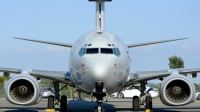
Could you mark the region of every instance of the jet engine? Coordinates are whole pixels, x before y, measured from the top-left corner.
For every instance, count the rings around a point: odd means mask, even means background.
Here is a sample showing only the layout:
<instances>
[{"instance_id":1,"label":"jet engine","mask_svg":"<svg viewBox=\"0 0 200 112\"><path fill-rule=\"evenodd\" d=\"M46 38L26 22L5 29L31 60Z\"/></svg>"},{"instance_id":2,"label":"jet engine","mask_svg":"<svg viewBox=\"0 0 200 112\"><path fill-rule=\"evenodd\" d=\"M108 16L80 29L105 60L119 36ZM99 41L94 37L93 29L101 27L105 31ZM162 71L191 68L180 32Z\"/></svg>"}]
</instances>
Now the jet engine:
<instances>
[{"instance_id":1,"label":"jet engine","mask_svg":"<svg viewBox=\"0 0 200 112\"><path fill-rule=\"evenodd\" d=\"M163 102L163 104L170 106L179 106L188 104L194 102L196 99L195 92L195 88L193 84L186 76L178 74L171 74L171 75L165 78L162 82L160 86L159 92L161 101Z\"/></svg>"},{"instance_id":2,"label":"jet engine","mask_svg":"<svg viewBox=\"0 0 200 112\"><path fill-rule=\"evenodd\" d=\"M22 105L33 105L39 103L41 99L40 88L41 88L39 82L33 76L29 75L25 75L21 74L22 75L16 75L12 77L6 83L4 89L5 87L5 96L7 100L8 101L13 104Z\"/></svg>"}]
</instances>

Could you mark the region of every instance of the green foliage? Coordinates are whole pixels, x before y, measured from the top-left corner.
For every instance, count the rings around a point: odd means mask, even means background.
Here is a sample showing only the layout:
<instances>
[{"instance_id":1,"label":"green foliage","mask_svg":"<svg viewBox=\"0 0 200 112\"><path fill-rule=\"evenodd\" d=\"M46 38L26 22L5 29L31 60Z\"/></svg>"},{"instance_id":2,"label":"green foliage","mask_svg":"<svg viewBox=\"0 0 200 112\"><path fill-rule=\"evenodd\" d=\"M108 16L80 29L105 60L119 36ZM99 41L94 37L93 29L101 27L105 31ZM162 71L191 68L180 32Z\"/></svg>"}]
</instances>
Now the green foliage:
<instances>
[{"instance_id":1,"label":"green foliage","mask_svg":"<svg viewBox=\"0 0 200 112\"><path fill-rule=\"evenodd\" d=\"M160 85L160 83L156 84L152 83L150 83L146 85L153 88L159 89Z\"/></svg>"},{"instance_id":2,"label":"green foliage","mask_svg":"<svg viewBox=\"0 0 200 112\"><path fill-rule=\"evenodd\" d=\"M0 96L2 97L4 93L4 83L0 83Z\"/></svg>"},{"instance_id":3,"label":"green foliage","mask_svg":"<svg viewBox=\"0 0 200 112\"><path fill-rule=\"evenodd\" d=\"M0 76L0 83L2 83L6 80L9 80L11 78L9 77Z\"/></svg>"},{"instance_id":4,"label":"green foliage","mask_svg":"<svg viewBox=\"0 0 200 112\"><path fill-rule=\"evenodd\" d=\"M42 77L41 81L42 79L41 83L41 87L44 88L48 87L53 88L53 81L48 79L43 79Z\"/></svg>"},{"instance_id":5,"label":"green foliage","mask_svg":"<svg viewBox=\"0 0 200 112\"><path fill-rule=\"evenodd\" d=\"M11 78L9 77L0 76L0 95L1 97L5 95L3 95L4 93L4 81L9 80Z\"/></svg>"},{"instance_id":6,"label":"green foliage","mask_svg":"<svg viewBox=\"0 0 200 112\"><path fill-rule=\"evenodd\" d=\"M198 84L194 83L195 88L196 90L200 90L200 84Z\"/></svg>"},{"instance_id":7,"label":"green foliage","mask_svg":"<svg viewBox=\"0 0 200 112\"><path fill-rule=\"evenodd\" d=\"M183 68L184 68L184 62L180 56L178 57L175 55L170 57L169 58L170 63L168 64L170 68L170 69Z\"/></svg>"}]
</instances>

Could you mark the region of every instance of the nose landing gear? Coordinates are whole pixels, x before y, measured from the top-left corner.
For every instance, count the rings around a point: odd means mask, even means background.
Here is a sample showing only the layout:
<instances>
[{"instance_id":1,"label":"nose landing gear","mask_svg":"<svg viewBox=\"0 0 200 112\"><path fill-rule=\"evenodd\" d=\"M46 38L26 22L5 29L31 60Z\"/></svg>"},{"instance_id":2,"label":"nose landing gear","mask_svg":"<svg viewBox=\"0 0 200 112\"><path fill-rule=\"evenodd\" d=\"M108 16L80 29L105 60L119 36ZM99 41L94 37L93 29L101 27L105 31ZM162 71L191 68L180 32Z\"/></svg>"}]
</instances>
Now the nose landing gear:
<instances>
[{"instance_id":1,"label":"nose landing gear","mask_svg":"<svg viewBox=\"0 0 200 112\"><path fill-rule=\"evenodd\" d=\"M102 106L101 105L103 101L103 97L107 95L106 92L105 88L104 90L104 86L103 82L96 82L95 84L95 88L93 90L92 95L96 97L97 101L96 102L98 106L95 106L94 108L94 112L105 112L105 108Z\"/></svg>"}]
</instances>

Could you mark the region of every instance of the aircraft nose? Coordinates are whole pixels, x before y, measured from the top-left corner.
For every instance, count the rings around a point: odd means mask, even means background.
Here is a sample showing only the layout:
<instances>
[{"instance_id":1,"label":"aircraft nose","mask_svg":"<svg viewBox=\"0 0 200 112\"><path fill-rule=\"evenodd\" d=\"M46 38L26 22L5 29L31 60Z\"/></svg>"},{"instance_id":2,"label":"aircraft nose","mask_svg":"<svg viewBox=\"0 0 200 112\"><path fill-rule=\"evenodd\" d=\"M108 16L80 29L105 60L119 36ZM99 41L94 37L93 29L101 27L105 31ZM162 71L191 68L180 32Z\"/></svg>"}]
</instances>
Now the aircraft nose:
<instances>
[{"instance_id":1,"label":"aircraft nose","mask_svg":"<svg viewBox=\"0 0 200 112\"><path fill-rule=\"evenodd\" d=\"M107 74L108 76L109 74L110 69L112 69L114 65L113 64L111 60L100 60L96 59L98 60L92 60L91 63L86 64L88 65L88 70L89 68L90 73L93 77L95 79L101 81L105 79Z\"/></svg>"}]
</instances>

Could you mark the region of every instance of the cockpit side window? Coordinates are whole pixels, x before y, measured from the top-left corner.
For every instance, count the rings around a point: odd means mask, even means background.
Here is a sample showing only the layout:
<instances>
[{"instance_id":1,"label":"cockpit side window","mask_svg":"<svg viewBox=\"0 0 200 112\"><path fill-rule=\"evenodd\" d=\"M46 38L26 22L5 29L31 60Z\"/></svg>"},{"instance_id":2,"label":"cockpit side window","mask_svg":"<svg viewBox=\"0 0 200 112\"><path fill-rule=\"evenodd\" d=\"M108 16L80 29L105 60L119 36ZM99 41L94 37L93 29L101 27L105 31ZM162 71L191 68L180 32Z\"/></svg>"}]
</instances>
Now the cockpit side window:
<instances>
[{"instance_id":1,"label":"cockpit side window","mask_svg":"<svg viewBox=\"0 0 200 112\"><path fill-rule=\"evenodd\" d=\"M99 48L87 48L86 50L86 54L98 54L99 52Z\"/></svg>"},{"instance_id":2,"label":"cockpit side window","mask_svg":"<svg viewBox=\"0 0 200 112\"><path fill-rule=\"evenodd\" d=\"M121 54L119 49L117 48L113 48L114 54L119 57L120 55Z\"/></svg>"},{"instance_id":3,"label":"cockpit side window","mask_svg":"<svg viewBox=\"0 0 200 112\"><path fill-rule=\"evenodd\" d=\"M81 56L85 55L86 51L86 48L81 48L79 52L80 57Z\"/></svg>"},{"instance_id":4,"label":"cockpit side window","mask_svg":"<svg viewBox=\"0 0 200 112\"><path fill-rule=\"evenodd\" d=\"M113 54L113 49L111 48L101 48L101 53L104 54Z\"/></svg>"}]
</instances>

